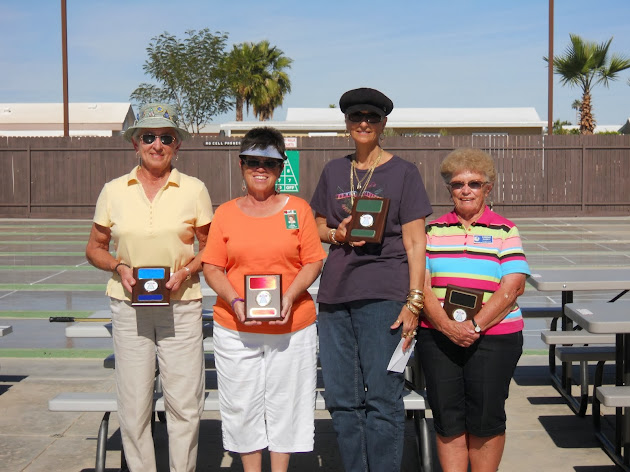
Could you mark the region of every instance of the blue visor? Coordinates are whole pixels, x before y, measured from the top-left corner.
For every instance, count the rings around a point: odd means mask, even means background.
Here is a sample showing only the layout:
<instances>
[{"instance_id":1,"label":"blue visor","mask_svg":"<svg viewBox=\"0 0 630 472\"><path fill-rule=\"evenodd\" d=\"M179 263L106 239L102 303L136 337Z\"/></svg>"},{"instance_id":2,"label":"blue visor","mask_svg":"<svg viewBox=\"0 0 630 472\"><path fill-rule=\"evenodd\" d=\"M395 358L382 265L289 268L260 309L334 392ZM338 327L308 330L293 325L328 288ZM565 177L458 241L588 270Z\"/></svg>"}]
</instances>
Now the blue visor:
<instances>
[{"instance_id":1,"label":"blue visor","mask_svg":"<svg viewBox=\"0 0 630 472\"><path fill-rule=\"evenodd\" d=\"M250 156L255 157L261 157L279 159L285 160L287 158L282 154L273 146L269 146L265 148L258 148L252 147L240 153L239 156L242 157Z\"/></svg>"}]
</instances>

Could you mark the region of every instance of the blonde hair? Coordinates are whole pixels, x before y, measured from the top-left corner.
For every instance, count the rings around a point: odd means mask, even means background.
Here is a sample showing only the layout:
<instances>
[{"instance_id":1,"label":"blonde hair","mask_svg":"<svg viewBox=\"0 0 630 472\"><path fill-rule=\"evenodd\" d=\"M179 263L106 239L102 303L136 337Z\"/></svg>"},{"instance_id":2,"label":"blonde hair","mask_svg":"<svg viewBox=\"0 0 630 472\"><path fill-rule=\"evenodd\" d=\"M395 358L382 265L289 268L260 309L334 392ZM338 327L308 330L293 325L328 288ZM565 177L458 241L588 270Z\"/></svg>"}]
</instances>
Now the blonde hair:
<instances>
[{"instance_id":1,"label":"blonde hair","mask_svg":"<svg viewBox=\"0 0 630 472\"><path fill-rule=\"evenodd\" d=\"M463 171L478 172L485 175L487 181L493 183L496 177L496 171L493 159L490 155L480 149L470 148L459 148L448 154L442 162L440 166L440 173L442 177L447 184L451 181L453 175Z\"/></svg>"}]
</instances>

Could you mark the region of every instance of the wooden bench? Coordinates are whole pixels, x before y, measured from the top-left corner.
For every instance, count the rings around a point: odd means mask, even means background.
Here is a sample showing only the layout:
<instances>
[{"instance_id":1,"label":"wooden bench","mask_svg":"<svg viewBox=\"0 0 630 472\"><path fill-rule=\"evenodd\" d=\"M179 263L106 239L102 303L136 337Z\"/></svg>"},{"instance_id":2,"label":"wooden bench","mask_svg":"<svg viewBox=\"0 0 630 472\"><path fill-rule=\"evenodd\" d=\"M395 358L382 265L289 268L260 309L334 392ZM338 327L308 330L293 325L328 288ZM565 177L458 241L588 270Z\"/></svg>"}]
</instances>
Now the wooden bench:
<instances>
[{"instance_id":1,"label":"wooden bench","mask_svg":"<svg viewBox=\"0 0 630 472\"><path fill-rule=\"evenodd\" d=\"M98 430L96 455L95 472L105 472L106 448L110 413L117 411L117 401L115 392L66 392L59 394L50 400L48 405L50 411L61 412L100 412L104 413ZM405 410L413 412L416 430L420 457L423 467L423 472L431 472L431 451L429 445L429 433L424 411L429 407L423 394L410 390L404 390L403 397ZM218 390L206 391L204 403L204 411L219 411ZM325 410L325 392L317 390L315 404L315 410ZM165 412L165 406L163 396L155 396L153 407L154 412Z\"/></svg>"}]
</instances>

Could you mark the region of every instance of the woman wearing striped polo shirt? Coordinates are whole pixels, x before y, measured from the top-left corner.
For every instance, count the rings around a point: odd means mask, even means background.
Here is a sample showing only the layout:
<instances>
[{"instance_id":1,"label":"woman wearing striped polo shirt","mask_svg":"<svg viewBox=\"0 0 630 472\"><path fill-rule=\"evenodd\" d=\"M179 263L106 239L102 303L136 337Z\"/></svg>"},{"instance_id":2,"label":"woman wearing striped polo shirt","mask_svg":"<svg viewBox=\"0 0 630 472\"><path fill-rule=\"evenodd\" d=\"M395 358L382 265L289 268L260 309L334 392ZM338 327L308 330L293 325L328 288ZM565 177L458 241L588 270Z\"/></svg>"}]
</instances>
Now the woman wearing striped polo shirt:
<instances>
[{"instance_id":1,"label":"woman wearing striped polo shirt","mask_svg":"<svg viewBox=\"0 0 630 472\"><path fill-rule=\"evenodd\" d=\"M470 463L471 472L497 471L505 444L505 402L516 365L522 353L522 315L515 299L524 292L525 278L530 273L517 228L511 221L493 212L485 203L495 181L496 171L492 158L483 151L467 148L453 151L442 162L440 170L454 204L453 211L427 224L427 252L424 314L418 336L417 348L426 377L428 399L432 409L437 437L438 456L444 472L466 472Z\"/></svg>"}]
</instances>

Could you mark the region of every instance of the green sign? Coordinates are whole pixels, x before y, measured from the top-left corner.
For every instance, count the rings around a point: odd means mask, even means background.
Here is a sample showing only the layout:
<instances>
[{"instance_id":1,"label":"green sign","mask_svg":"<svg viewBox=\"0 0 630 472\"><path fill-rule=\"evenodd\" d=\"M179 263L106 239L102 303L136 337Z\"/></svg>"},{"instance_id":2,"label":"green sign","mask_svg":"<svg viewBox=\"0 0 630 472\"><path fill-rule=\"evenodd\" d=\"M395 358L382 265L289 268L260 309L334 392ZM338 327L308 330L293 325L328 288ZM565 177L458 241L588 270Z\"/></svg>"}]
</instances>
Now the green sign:
<instances>
[{"instance_id":1,"label":"green sign","mask_svg":"<svg viewBox=\"0 0 630 472\"><path fill-rule=\"evenodd\" d=\"M299 166L299 151L293 150L287 150L286 154L288 158L285 162L284 169L277 183L280 193L299 193L299 177L300 173Z\"/></svg>"}]
</instances>

